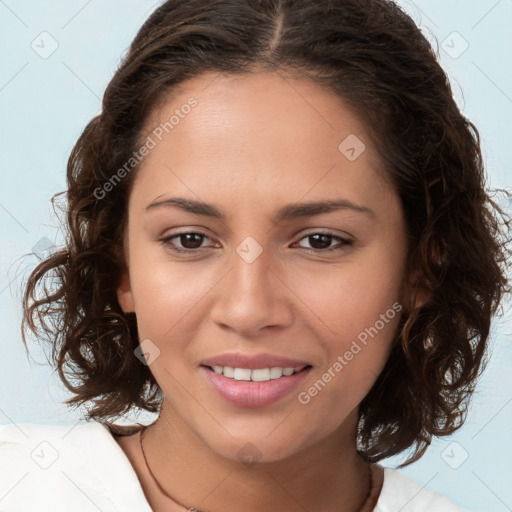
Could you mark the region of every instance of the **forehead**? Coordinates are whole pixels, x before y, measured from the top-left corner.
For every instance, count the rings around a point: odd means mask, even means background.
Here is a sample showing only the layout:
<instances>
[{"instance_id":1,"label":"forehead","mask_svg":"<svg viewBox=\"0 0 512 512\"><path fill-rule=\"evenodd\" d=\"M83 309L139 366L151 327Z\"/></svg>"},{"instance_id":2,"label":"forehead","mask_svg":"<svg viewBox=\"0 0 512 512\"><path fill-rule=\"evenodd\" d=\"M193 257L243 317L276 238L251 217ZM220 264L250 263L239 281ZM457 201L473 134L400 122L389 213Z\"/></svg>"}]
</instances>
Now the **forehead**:
<instances>
[{"instance_id":1,"label":"forehead","mask_svg":"<svg viewBox=\"0 0 512 512\"><path fill-rule=\"evenodd\" d=\"M203 201L218 195L220 201L263 200L268 203L280 202L284 196L295 201L307 195L311 199L331 193L343 192L356 202L377 200L386 186L378 167L379 163L362 124L355 113L336 95L328 89L305 79L295 79L279 72L236 75L208 73L184 82L154 108L146 123L142 138L150 137L155 143L138 171L136 182L147 200L166 194L195 196Z\"/></svg>"},{"instance_id":2,"label":"forehead","mask_svg":"<svg viewBox=\"0 0 512 512\"><path fill-rule=\"evenodd\" d=\"M332 91L305 78L298 79L280 71L271 72L247 73L239 75L219 73L205 73L179 84L172 92L162 97L147 119L144 132L151 133L154 129L171 120L171 126L165 131L177 135L185 130L177 128L187 120L190 129L183 136L193 131L198 138L207 127L210 138L214 131L220 135L231 127L230 141L244 139L245 145L250 144L248 137L261 138L268 133L267 142L273 141L277 145L295 145L296 152L300 152L302 139L310 139L314 142L329 135L358 134L363 139L365 129L354 110ZM192 110L188 106L192 99L197 104Z\"/></svg>"}]
</instances>

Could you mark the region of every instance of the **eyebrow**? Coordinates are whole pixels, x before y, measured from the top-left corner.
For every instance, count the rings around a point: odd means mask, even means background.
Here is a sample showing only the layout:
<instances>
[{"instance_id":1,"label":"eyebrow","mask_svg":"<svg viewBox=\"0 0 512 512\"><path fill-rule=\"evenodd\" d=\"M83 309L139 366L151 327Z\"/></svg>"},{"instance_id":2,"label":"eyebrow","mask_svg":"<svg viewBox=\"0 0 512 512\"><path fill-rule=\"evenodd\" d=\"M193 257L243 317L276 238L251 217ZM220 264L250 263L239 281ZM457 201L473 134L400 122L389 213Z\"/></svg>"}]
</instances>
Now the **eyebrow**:
<instances>
[{"instance_id":1,"label":"eyebrow","mask_svg":"<svg viewBox=\"0 0 512 512\"><path fill-rule=\"evenodd\" d=\"M375 212L368 207L355 204L349 200L343 199L333 199L320 201L297 203L293 203L286 205L279 210L274 218L278 222L292 219L308 217L332 212L340 210L351 210L356 212L365 214L373 218L377 217ZM174 197L158 201L154 201L144 209L148 212L161 207L176 207L193 214L206 216L225 221L227 216L213 205L202 202L184 198Z\"/></svg>"}]
</instances>

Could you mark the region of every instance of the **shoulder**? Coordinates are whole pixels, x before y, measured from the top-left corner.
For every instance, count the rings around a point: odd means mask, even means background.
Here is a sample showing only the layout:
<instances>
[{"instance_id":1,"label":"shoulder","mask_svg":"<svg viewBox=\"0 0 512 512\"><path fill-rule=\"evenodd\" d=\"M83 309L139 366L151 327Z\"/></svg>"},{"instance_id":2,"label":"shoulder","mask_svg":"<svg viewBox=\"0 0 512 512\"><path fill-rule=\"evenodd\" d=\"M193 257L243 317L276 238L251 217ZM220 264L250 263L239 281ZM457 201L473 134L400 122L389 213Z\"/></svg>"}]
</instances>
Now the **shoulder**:
<instances>
[{"instance_id":1,"label":"shoulder","mask_svg":"<svg viewBox=\"0 0 512 512\"><path fill-rule=\"evenodd\" d=\"M394 512L398 510L402 512L469 512L453 502L439 493L428 489L417 482L407 477L395 469L384 467L384 480L380 496L376 506L373 512Z\"/></svg>"},{"instance_id":2,"label":"shoulder","mask_svg":"<svg viewBox=\"0 0 512 512\"><path fill-rule=\"evenodd\" d=\"M5 512L14 511L19 512L37 510L67 511L71 509L87 511L124 511L151 512L132 466L107 427L98 422L82 422L73 425L9 424L0 426L0 509Z\"/></svg>"}]
</instances>

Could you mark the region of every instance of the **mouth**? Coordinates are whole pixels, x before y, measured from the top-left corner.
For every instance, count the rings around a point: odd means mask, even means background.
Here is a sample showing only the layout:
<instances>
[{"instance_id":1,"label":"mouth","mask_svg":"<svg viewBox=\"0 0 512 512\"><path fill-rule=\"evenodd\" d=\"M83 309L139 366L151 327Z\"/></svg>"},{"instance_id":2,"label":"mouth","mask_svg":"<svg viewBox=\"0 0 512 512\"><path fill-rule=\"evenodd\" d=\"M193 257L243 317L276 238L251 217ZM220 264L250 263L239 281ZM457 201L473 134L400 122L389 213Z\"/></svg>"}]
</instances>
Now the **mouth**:
<instances>
[{"instance_id":1,"label":"mouth","mask_svg":"<svg viewBox=\"0 0 512 512\"><path fill-rule=\"evenodd\" d=\"M295 367L277 367L255 368L236 368L228 366L224 366L216 365L212 366L202 365L203 367L208 369L218 375L221 375L227 378L238 381L266 382L271 380L275 380L302 372L303 370L311 368L312 366L308 364Z\"/></svg>"},{"instance_id":2,"label":"mouth","mask_svg":"<svg viewBox=\"0 0 512 512\"><path fill-rule=\"evenodd\" d=\"M292 393L307 377L312 368L311 364L294 367L274 367L252 368L201 365L199 369L212 390L227 404L240 408L255 408L268 406L289 397Z\"/></svg>"}]
</instances>

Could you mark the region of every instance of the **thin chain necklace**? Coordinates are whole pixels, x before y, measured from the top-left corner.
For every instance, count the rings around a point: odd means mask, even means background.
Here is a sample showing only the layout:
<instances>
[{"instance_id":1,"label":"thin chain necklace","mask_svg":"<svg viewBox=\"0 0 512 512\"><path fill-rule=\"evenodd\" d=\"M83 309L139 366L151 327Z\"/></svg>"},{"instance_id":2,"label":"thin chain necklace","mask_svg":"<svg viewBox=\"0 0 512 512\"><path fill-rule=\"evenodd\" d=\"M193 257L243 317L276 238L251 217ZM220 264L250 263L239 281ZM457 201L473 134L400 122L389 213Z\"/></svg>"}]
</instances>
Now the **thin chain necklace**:
<instances>
[{"instance_id":1,"label":"thin chain necklace","mask_svg":"<svg viewBox=\"0 0 512 512\"><path fill-rule=\"evenodd\" d=\"M141 430L139 435L141 452L147 469L154 482L158 488L160 492L175 504L190 512L202 512L197 509L193 507L188 507L178 501L167 493L162 487L154 475L149 466L143 447L142 441L147 432L147 426L144 426ZM360 512L364 510L371 496L372 487L373 481L373 472L371 464L369 466L369 482L367 494L366 498L364 502L357 512Z\"/></svg>"}]
</instances>

